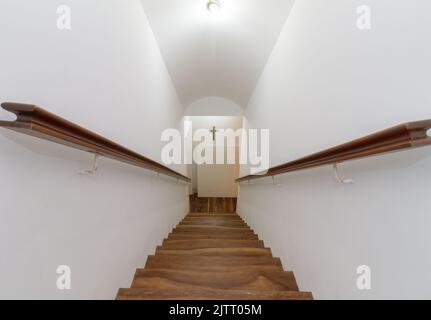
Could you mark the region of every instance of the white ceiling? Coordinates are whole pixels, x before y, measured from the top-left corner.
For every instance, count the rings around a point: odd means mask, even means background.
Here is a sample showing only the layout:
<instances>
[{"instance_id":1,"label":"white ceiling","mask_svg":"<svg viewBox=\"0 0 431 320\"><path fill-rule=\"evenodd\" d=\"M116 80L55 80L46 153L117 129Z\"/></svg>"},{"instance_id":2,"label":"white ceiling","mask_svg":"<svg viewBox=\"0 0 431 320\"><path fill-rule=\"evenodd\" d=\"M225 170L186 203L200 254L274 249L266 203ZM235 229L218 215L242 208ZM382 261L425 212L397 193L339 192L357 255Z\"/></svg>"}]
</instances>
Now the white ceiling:
<instances>
[{"instance_id":1,"label":"white ceiling","mask_svg":"<svg viewBox=\"0 0 431 320\"><path fill-rule=\"evenodd\" d=\"M210 96L220 96L231 100L244 107L248 101L292 7L294 0L222 0L222 10L217 14L211 14L206 9L207 0L142 0L144 8L156 37L168 68L182 102L186 106L198 99Z\"/></svg>"}]
</instances>

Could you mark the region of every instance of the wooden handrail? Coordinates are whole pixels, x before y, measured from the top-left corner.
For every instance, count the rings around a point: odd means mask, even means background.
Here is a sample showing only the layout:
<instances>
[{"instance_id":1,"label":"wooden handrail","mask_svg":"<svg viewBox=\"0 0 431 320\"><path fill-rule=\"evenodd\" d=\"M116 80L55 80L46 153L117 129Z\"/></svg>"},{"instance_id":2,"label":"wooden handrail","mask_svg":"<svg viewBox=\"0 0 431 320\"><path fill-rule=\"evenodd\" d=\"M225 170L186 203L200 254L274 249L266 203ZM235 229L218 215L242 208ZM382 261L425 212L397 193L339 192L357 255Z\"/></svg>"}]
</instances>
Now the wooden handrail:
<instances>
[{"instance_id":1,"label":"wooden handrail","mask_svg":"<svg viewBox=\"0 0 431 320\"><path fill-rule=\"evenodd\" d=\"M14 121L0 121L0 126L8 129L54 142L74 148L140 167L187 182L191 182L191 179L157 162L147 158L120 145L99 135L34 105L14 103L4 103L0 106L6 110L15 114L18 118Z\"/></svg>"},{"instance_id":2,"label":"wooden handrail","mask_svg":"<svg viewBox=\"0 0 431 320\"><path fill-rule=\"evenodd\" d=\"M424 120L415 122L405 123L364 137L320 152L269 169L265 174L259 175L251 175L239 178L235 181L240 182L247 181L267 177L271 177L285 173L327 165L336 164L351 160L374 156L397 151L431 145L431 138L428 133L431 127L431 120Z\"/></svg>"}]
</instances>

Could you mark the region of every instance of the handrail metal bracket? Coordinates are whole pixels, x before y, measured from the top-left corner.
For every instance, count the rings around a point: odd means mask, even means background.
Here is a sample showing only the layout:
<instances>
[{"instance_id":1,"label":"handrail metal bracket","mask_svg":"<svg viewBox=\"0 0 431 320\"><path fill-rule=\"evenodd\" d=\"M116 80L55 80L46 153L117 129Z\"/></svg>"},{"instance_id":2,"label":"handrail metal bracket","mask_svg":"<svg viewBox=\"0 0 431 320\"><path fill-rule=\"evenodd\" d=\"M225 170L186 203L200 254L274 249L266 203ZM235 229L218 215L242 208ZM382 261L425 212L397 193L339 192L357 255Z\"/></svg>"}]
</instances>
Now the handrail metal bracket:
<instances>
[{"instance_id":1,"label":"handrail metal bracket","mask_svg":"<svg viewBox=\"0 0 431 320\"><path fill-rule=\"evenodd\" d=\"M334 163L336 164L333 164L334 177L337 182L343 184L352 184L355 182L353 181L355 180L351 179L342 178L339 173L338 168L338 164Z\"/></svg>"},{"instance_id":2,"label":"handrail metal bracket","mask_svg":"<svg viewBox=\"0 0 431 320\"><path fill-rule=\"evenodd\" d=\"M98 169L98 164L99 156L98 154L94 154L93 162L92 167L91 169L87 170L83 170L78 173L81 175L95 175L97 173Z\"/></svg>"},{"instance_id":3,"label":"handrail metal bracket","mask_svg":"<svg viewBox=\"0 0 431 320\"><path fill-rule=\"evenodd\" d=\"M281 183L277 183L275 177L277 177L273 175L272 178L273 185L277 187L281 187Z\"/></svg>"}]
</instances>

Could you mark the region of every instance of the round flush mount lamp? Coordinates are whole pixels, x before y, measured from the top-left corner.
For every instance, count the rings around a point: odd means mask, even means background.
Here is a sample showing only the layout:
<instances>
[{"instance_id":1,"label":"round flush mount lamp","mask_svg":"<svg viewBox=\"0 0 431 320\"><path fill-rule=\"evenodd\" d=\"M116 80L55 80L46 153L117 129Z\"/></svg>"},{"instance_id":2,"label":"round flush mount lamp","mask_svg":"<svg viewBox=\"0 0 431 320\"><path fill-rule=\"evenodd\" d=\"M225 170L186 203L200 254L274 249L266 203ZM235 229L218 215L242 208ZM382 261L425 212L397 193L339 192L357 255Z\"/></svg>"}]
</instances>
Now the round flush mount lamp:
<instances>
[{"instance_id":1,"label":"round flush mount lamp","mask_svg":"<svg viewBox=\"0 0 431 320\"><path fill-rule=\"evenodd\" d=\"M431 129L428 129L427 134L430 138L431 136Z\"/></svg>"},{"instance_id":2,"label":"round flush mount lamp","mask_svg":"<svg viewBox=\"0 0 431 320\"><path fill-rule=\"evenodd\" d=\"M216 13L220 11L221 9L221 2L218 0L211 0L207 3L207 7L208 11L212 13Z\"/></svg>"}]
</instances>

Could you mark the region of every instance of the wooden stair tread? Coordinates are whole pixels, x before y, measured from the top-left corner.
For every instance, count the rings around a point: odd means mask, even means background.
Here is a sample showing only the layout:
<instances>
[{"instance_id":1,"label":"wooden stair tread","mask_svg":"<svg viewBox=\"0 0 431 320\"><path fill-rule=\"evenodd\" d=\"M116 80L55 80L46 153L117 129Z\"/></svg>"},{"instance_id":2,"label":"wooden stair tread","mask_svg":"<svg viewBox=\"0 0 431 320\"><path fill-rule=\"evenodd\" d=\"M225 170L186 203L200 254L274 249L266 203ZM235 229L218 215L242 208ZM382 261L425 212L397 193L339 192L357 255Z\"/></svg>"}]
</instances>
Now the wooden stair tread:
<instances>
[{"instance_id":1,"label":"wooden stair tread","mask_svg":"<svg viewBox=\"0 0 431 320\"><path fill-rule=\"evenodd\" d=\"M236 231L228 230L224 230L220 231L208 229L198 229L194 232L193 230L187 229L176 229L172 230L171 234L189 235L202 234L210 236L213 235L217 236L218 235L226 237L233 236L235 237L240 236L257 236L254 232L253 230L240 230Z\"/></svg>"},{"instance_id":2,"label":"wooden stair tread","mask_svg":"<svg viewBox=\"0 0 431 320\"><path fill-rule=\"evenodd\" d=\"M214 248L232 248L245 247L264 248L264 243L260 240L236 240L214 239L195 239L193 240L164 240L161 248L165 250L197 249Z\"/></svg>"},{"instance_id":3,"label":"wooden stair tread","mask_svg":"<svg viewBox=\"0 0 431 320\"><path fill-rule=\"evenodd\" d=\"M195 215L189 214L184 217L184 219L191 219L195 220L204 219L202 220L211 219L222 220L245 221L239 215L233 214L224 214L226 215L221 214L215 215L217 214L193 214Z\"/></svg>"},{"instance_id":4,"label":"wooden stair tread","mask_svg":"<svg viewBox=\"0 0 431 320\"><path fill-rule=\"evenodd\" d=\"M232 227L214 226L196 225L198 226L182 226L180 225L173 229L172 233L188 232L197 233L235 233L254 234L254 231L252 229L243 227L239 228Z\"/></svg>"},{"instance_id":5,"label":"wooden stair tread","mask_svg":"<svg viewBox=\"0 0 431 320\"><path fill-rule=\"evenodd\" d=\"M183 221L224 221L237 222L241 222L245 223L246 222L239 217L231 216L233 217L190 217L188 216L184 218Z\"/></svg>"},{"instance_id":6,"label":"wooden stair tread","mask_svg":"<svg viewBox=\"0 0 431 320\"><path fill-rule=\"evenodd\" d=\"M193 255L216 256L272 256L271 249L267 248L243 248L239 247L235 248L211 248L201 249L179 250L164 250L160 245L156 251L156 255Z\"/></svg>"},{"instance_id":7,"label":"wooden stair tread","mask_svg":"<svg viewBox=\"0 0 431 320\"><path fill-rule=\"evenodd\" d=\"M200 233L182 232L177 233L172 233L168 235L168 240L179 240L183 239L187 240L198 239L220 239L233 240L237 239L248 240L258 240L258 236L255 234L249 233L251 234L237 233Z\"/></svg>"},{"instance_id":8,"label":"wooden stair tread","mask_svg":"<svg viewBox=\"0 0 431 320\"><path fill-rule=\"evenodd\" d=\"M259 257L240 257L230 256L226 257L202 256L194 256L192 260L189 256L180 255L172 256L160 255L156 256L154 255L148 257L145 267L147 269L171 269L194 270L216 270L229 271L233 269L245 268L256 269L262 268L281 271L283 270L281 262L279 258L265 257L267 256Z\"/></svg>"},{"instance_id":9,"label":"wooden stair tread","mask_svg":"<svg viewBox=\"0 0 431 320\"><path fill-rule=\"evenodd\" d=\"M217 216L189 216L189 215L185 217L184 220L213 220L232 221L240 221L244 222L244 220L239 216L235 215Z\"/></svg>"},{"instance_id":10,"label":"wooden stair tread","mask_svg":"<svg viewBox=\"0 0 431 320\"><path fill-rule=\"evenodd\" d=\"M228 271L220 272L208 271L173 270L157 269L148 270L141 269L137 269L132 285L133 288L145 288L151 290L157 290L166 289L170 290L181 289L203 289L207 288L229 290L247 290L270 291L298 291L298 287L296 281L292 272L278 271L250 270Z\"/></svg>"},{"instance_id":11,"label":"wooden stair tread","mask_svg":"<svg viewBox=\"0 0 431 320\"><path fill-rule=\"evenodd\" d=\"M150 290L138 288L134 288L130 289L120 289L117 296L117 300L180 300L184 301L195 300L262 300L313 300L312 294L307 292L287 291L265 291L261 292L242 290L230 290L210 289L198 290L200 289L188 290Z\"/></svg>"},{"instance_id":12,"label":"wooden stair tread","mask_svg":"<svg viewBox=\"0 0 431 320\"><path fill-rule=\"evenodd\" d=\"M177 225L176 229L185 229L194 231L197 229L205 229L217 231L253 231L247 226L222 226L204 225L206 224L198 225L187 225L185 226L181 224Z\"/></svg>"},{"instance_id":13,"label":"wooden stair tread","mask_svg":"<svg viewBox=\"0 0 431 320\"><path fill-rule=\"evenodd\" d=\"M229 230L220 230L222 231L207 229L198 229L194 232L193 230L187 229L176 229L172 230L171 234L189 235L202 234L210 236L213 235L217 236L218 235L226 237L233 236L235 237L240 236L258 236L252 231L254 230L239 230L235 231Z\"/></svg>"},{"instance_id":14,"label":"wooden stair tread","mask_svg":"<svg viewBox=\"0 0 431 320\"><path fill-rule=\"evenodd\" d=\"M206 216L204 217L211 216L209 217L216 216L214 217L221 216L232 216L239 217L239 215L235 213L212 213L198 212L195 212L187 214L187 216Z\"/></svg>"},{"instance_id":15,"label":"wooden stair tread","mask_svg":"<svg viewBox=\"0 0 431 320\"><path fill-rule=\"evenodd\" d=\"M185 225L192 226L198 225L207 226L214 226L233 227L241 227L248 228L248 225L241 221L215 221L217 220L209 221L188 221L184 220L178 225L183 226L187 226Z\"/></svg>"},{"instance_id":16,"label":"wooden stair tread","mask_svg":"<svg viewBox=\"0 0 431 320\"><path fill-rule=\"evenodd\" d=\"M189 216L189 215L185 217L184 220L198 221L207 220L211 220L230 221L240 221L244 222L244 220L240 217L235 215L215 216Z\"/></svg>"}]
</instances>

